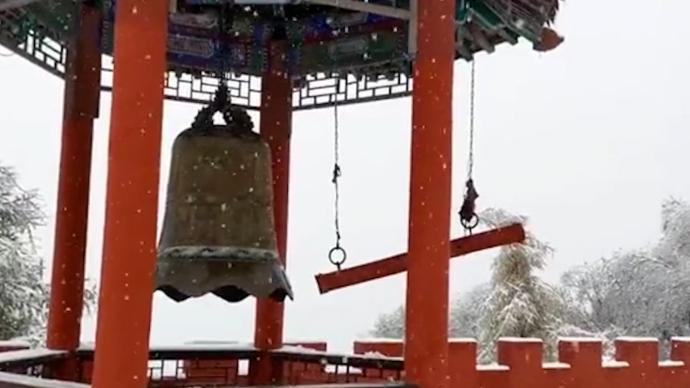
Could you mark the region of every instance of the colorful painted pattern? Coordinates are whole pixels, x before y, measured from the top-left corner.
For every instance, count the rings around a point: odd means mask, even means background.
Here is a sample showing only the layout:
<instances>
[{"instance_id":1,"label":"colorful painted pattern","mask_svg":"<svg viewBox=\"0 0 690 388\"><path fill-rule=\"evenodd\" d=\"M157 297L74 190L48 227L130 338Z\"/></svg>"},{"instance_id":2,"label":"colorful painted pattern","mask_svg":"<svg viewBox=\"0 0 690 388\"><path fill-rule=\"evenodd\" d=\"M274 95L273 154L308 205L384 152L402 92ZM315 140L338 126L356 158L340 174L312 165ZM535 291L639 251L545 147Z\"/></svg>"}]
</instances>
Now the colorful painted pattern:
<instances>
[{"instance_id":1,"label":"colorful painted pattern","mask_svg":"<svg viewBox=\"0 0 690 388\"><path fill-rule=\"evenodd\" d=\"M248 6L232 17L231 25L220 35L217 7L221 0L177 0L195 11L172 13L169 21L168 59L172 70L216 72L223 62L228 70L240 73L259 75L269 67L269 42L274 33L281 33L288 42L288 51L285 57L286 67L295 77L322 72L345 72L363 74L384 69L400 72L410 67L402 65L410 60L407 50L408 28L405 21L365 13L351 12L326 12L327 8L310 8L317 11L301 13L299 17L287 17L279 24ZM470 60L475 53L504 42L515 44L521 36L537 45L541 37L542 29L552 20L554 10L544 6L551 4L551 0L457 0L457 57ZM30 31L47 30L67 43L73 33L78 4L75 0L52 0L30 4L20 9L13 19L0 18L0 29L20 42ZM104 14L102 42L105 54L112 54L116 0L103 0ZM481 31L482 41L477 38L476 29ZM534 3L540 1L544 3L537 8Z\"/></svg>"}]
</instances>

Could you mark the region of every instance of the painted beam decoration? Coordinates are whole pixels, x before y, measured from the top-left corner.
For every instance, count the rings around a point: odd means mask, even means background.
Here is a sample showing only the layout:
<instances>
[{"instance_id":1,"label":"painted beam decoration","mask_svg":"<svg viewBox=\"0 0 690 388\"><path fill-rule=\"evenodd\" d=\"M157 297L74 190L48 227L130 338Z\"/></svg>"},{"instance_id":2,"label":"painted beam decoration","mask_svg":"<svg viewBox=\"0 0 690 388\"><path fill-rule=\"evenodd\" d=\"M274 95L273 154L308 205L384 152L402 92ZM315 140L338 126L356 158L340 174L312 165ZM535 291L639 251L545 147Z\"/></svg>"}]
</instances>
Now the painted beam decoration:
<instances>
[{"instance_id":1,"label":"painted beam decoration","mask_svg":"<svg viewBox=\"0 0 690 388\"><path fill-rule=\"evenodd\" d=\"M287 61L287 67L291 73L302 75L321 72L344 71L352 74L367 73L367 70L386 65L405 61L407 34L404 22L363 13L349 13L333 15L320 15L312 18L306 23L295 21L288 23L286 28L289 46Z\"/></svg>"},{"instance_id":2,"label":"painted beam decoration","mask_svg":"<svg viewBox=\"0 0 690 388\"><path fill-rule=\"evenodd\" d=\"M0 0L0 11L7 10L14 8L22 7L37 1L38 0Z\"/></svg>"},{"instance_id":3,"label":"painted beam decoration","mask_svg":"<svg viewBox=\"0 0 690 388\"><path fill-rule=\"evenodd\" d=\"M217 7L199 7L195 12L177 12L170 15L168 30L168 58L170 70L184 69L186 71L214 72L221 68L223 53L227 54L225 59L227 68L232 71L257 75L265 71L268 65L268 40L271 36L272 24L268 21L255 18L252 14L244 12L234 16L228 31L220 33ZM112 54L114 29L116 19L115 10L116 0L105 0L104 41L104 49L107 54Z\"/></svg>"},{"instance_id":4,"label":"painted beam decoration","mask_svg":"<svg viewBox=\"0 0 690 388\"><path fill-rule=\"evenodd\" d=\"M45 36L67 43L73 36L77 21L77 5L75 1L71 0L29 1L10 0L6 2L0 1L0 35L20 44L26 41L27 37L31 35L37 38Z\"/></svg>"},{"instance_id":5,"label":"painted beam decoration","mask_svg":"<svg viewBox=\"0 0 690 388\"><path fill-rule=\"evenodd\" d=\"M336 73L377 78L397 74L410 75L411 58L408 52L408 21L368 13L351 11L304 2L291 4L276 1L271 4L234 4L226 30L221 33L219 27L219 6L228 2L223 0L176 0L169 21L168 54L169 70L184 73L201 74L205 72L217 72L223 60L227 70L241 74L262 75L269 67L269 40L274 39L285 39L288 43L284 66L295 79L318 73ZM492 52L502 43L516 44L521 37L532 43L535 50L547 51L559 45L563 39L549 28L558 10L558 0L456 0L456 58L470 60L478 52ZM28 0L0 0L0 7L7 7L6 11L0 10L0 33L21 45L29 32L41 31L54 39L66 44L73 34L79 0L32 1ZM112 54L115 20L115 0L102 0L104 15L102 42L105 54ZM398 7L405 9L410 8L407 0L397 0ZM373 4L390 5L390 0L371 0Z\"/></svg>"}]
</instances>

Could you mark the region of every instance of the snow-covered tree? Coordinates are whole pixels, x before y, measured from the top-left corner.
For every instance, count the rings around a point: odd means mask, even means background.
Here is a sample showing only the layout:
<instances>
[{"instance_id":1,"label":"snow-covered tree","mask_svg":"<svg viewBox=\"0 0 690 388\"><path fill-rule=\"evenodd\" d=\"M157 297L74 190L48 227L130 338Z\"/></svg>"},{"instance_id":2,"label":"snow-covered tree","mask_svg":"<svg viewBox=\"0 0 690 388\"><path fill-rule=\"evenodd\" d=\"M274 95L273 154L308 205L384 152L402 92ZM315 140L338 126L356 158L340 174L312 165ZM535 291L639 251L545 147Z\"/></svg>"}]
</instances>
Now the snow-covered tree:
<instances>
[{"instance_id":1,"label":"snow-covered tree","mask_svg":"<svg viewBox=\"0 0 690 388\"><path fill-rule=\"evenodd\" d=\"M553 251L528 232L525 243L502 247L494 262L491 282L479 285L469 292L461 294L452 301L449 326L451 336L475 338L479 340L481 349L480 360L486 362L494 360L494 345L500 337L530 337L541 338L546 342L546 358L552 358L555 354L556 340L559 335L592 335L585 325L588 321L583 313L571 304L567 294L541 280L537 273L544 268L547 258ZM398 338L403 336L404 310L400 308L392 313L380 315L372 334L379 337ZM489 209L482 214L480 218L488 226L493 228L517 222L526 223L526 219L501 210Z\"/></svg>"},{"instance_id":2,"label":"snow-covered tree","mask_svg":"<svg viewBox=\"0 0 690 388\"><path fill-rule=\"evenodd\" d=\"M45 337L49 291L49 286L44 280L43 262L38 254L33 236L36 229L43 224L44 218L37 192L32 190L24 190L18 183L16 173L9 167L0 165L0 340L19 338L26 339L35 344L42 341ZM85 305L87 314L93 305L96 295L94 286L88 283L85 289Z\"/></svg>"},{"instance_id":3,"label":"snow-covered tree","mask_svg":"<svg viewBox=\"0 0 690 388\"><path fill-rule=\"evenodd\" d=\"M482 306L487 299L491 290L489 283L484 283L475 287L467 293L463 293L453 299L451 306L449 328L450 326L450 335L454 338L479 338L481 333L481 327L483 310Z\"/></svg>"},{"instance_id":4,"label":"snow-covered tree","mask_svg":"<svg viewBox=\"0 0 690 388\"><path fill-rule=\"evenodd\" d=\"M493 344L501 337L522 337L539 338L545 341L545 355L548 360L554 356L557 337L562 334L564 327L573 326L565 319L569 314L569 309L563 296L557 289L543 281L538 275L538 271L543 270L547 259L552 252L551 248L537 239L528 232L524 243L510 245L502 247L492 266L491 291L486 301L481 328L480 342L484 345L480 357L484 362L494 360L494 347L486 345ZM517 222L525 224L527 218L514 215L500 209L488 209L479 217L488 227L498 227Z\"/></svg>"},{"instance_id":5,"label":"snow-covered tree","mask_svg":"<svg viewBox=\"0 0 690 388\"><path fill-rule=\"evenodd\" d=\"M657 245L649 250L619 252L596 263L576 267L566 272L562 278L562 286L569 297L587 317L589 328L611 339L619 335L655 337L667 342L671 336L690 336L690 261L690 206L682 201L672 199L665 202L662 207L662 237Z\"/></svg>"},{"instance_id":6,"label":"snow-covered tree","mask_svg":"<svg viewBox=\"0 0 690 388\"><path fill-rule=\"evenodd\" d=\"M0 165L0 339L9 339L18 337L35 336L42 326L45 319L47 288L42 278L43 266L36 252L32 235L36 228L42 224L43 216L36 192L23 190L18 184L15 173L10 168Z\"/></svg>"},{"instance_id":7,"label":"snow-covered tree","mask_svg":"<svg viewBox=\"0 0 690 388\"><path fill-rule=\"evenodd\" d=\"M680 270L686 271L690 271L690 204L684 201L672 198L663 203L661 215L662 219L662 237L654 251L654 255L664 262Z\"/></svg>"},{"instance_id":8,"label":"snow-covered tree","mask_svg":"<svg viewBox=\"0 0 690 388\"><path fill-rule=\"evenodd\" d=\"M404 313L404 308L401 306L391 312L387 313L383 313L379 315L374 325L374 327L371 333L374 337L381 338L401 339L404 335L404 322L405 318Z\"/></svg>"},{"instance_id":9,"label":"snow-covered tree","mask_svg":"<svg viewBox=\"0 0 690 388\"><path fill-rule=\"evenodd\" d=\"M502 336L537 337L546 341L546 358L554 357L556 337L561 336L595 336L605 340L605 355L613 354L613 339L621 335L658 337L663 343L673 336L690 336L690 226L690 203L677 199L669 199L663 203L661 214L662 224L662 238L652 249L614 253L611 257L572 268L564 273L558 286L554 287L542 281L537 274L545 265L552 250L528 232L526 243L503 247L494 262L491 283L477 288L456 298L451 305L450 329L452 337L478 337L482 350L481 361L492 361L494 341ZM401 337L404 317L401 309L382 318L377 327L387 329L373 332L377 335L385 332L387 336ZM490 210L482 214L482 219L490 228L514 222L526 222L524 217L515 216L501 210Z\"/></svg>"},{"instance_id":10,"label":"snow-covered tree","mask_svg":"<svg viewBox=\"0 0 690 388\"><path fill-rule=\"evenodd\" d=\"M449 336L456 338L477 338L479 335L481 316L481 305L488 295L489 291L488 284L483 284L474 288L468 292L459 294L452 300L450 309ZM374 337L383 338L403 338L404 334L404 308L401 306L396 309L388 313L384 313L378 316L371 333Z\"/></svg>"}]
</instances>

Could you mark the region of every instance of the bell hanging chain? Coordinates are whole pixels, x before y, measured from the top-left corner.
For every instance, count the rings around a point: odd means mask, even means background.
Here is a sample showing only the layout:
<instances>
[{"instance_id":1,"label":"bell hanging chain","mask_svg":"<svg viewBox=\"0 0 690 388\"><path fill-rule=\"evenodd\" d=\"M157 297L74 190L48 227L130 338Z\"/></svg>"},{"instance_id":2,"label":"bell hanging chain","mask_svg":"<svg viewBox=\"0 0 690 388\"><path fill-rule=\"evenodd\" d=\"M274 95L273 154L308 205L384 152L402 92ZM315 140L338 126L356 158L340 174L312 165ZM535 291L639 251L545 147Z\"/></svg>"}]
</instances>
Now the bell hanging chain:
<instances>
[{"instance_id":1,"label":"bell hanging chain","mask_svg":"<svg viewBox=\"0 0 690 388\"><path fill-rule=\"evenodd\" d=\"M475 116L475 63L474 58L471 63L471 74L470 97L470 103L469 136L469 142L468 165L468 173L467 180L471 180L473 175L474 159L474 138Z\"/></svg>"},{"instance_id":2,"label":"bell hanging chain","mask_svg":"<svg viewBox=\"0 0 690 388\"><path fill-rule=\"evenodd\" d=\"M218 27L216 37L220 53L219 54L220 58L218 64L218 87L215 93L214 98L208 105L200 110L197 115L192 126L194 128L207 129L213 127L213 115L217 112L221 113L225 122L229 124L236 121L240 121L245 125L249 116L242 110L232 106L227 85L228 61L227 37L228 31L232 26L231 11L229 4L224 4L218 12ZM246 127L241 125L242 128Z\"/></svg>"},{"instance_id":3,"label":"bell hanging chain","mask_svg":"<svg viewBox=\"0 0 690 388\"><path fill-rule=\"evenodd\" d=\"M337 81L334 104L334 162L332 180L334 187L335 196L334 205L334 222L336 241L335 245L329 252L328 258L331 263L336 266L337 270L340 271L341 267L345 262L347 258L347 254L345 250L341 245L341 238L339 214L340 191L339 190L339 178L341 177L342 173L340 165L339 144L339 128L338 105L338 95L340 83L339 78Z\"/></svg>"},{"instance_id":4,"label":"bell hanging chain","mask_svg":"<svg viewBox=\"0 0 690 388\"><path fill-rule=\"evenodd\" d=\"M479 196L475 188L473 180L474 156L474 141L475 107L475 60L473 59L471 63L470 107L469 138L468 173L466 183L466 189L463 202L459 213L461 225L470 235L479 222L479 218L476 212L476 200Z\"/></svg>"},{"instance_id":5,"label":"bell hanging chain","mask_svg":"<svg viewBox=\"0 0 690 388\"><path fill-rule=\"evenodd\" d=\"M230 5L226 3L221 5L218 11L218 21L216 34L216 38L219 51L218 73L219 87L226 85L226 75L228 70L227 61L227 43L228 31L232 26L232 21L228 21L231 17L232 13L231 12Z\"/></svg>"}]
</instances>

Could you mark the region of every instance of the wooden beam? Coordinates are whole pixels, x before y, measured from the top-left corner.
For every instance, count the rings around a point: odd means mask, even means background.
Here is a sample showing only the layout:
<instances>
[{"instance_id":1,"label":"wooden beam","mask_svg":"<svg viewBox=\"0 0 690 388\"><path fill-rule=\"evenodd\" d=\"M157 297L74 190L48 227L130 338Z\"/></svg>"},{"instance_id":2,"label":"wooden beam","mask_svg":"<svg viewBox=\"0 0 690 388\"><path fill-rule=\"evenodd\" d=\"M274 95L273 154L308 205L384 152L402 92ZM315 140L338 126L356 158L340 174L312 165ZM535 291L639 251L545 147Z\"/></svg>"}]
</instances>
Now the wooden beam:
<instances>
[{"instance_id":1,"label":"wooden beam","mask_svg":"<svg viewBox=\"0 0 690 388\"><path fill-rule=\"evenodd\" d=\"M408 53L412 61L416 57L417 49L417 34L418 12L418 7L417 0L410 0L410 7L408 35Z\"/></svg>"},{"instance_id":2,"label":"wooden beam","mask_svg":"<svg viewBox=\"0 0 690 388\"><path fill-rule=\"evenodd\" d=\"M375 4L357 0L303 0L303 2L326 6L330 6L355 11L371 13L405 20L410 19L410 11L400 8Z\"/></svg>"},{"instance_id":3,"label":"wooden beam","mask_svg":"<svg viewBox=\"0 0 690 388\"><path fill-rule=\"evenodd\" d=\"M495 46L491 43L482 30L482 29L475 24L470 24L468 27L471 35L473 39L482 49L488 53L493 53L495 50Z\"/></svg>"},{"instance_id":4,"label":"wooden beam","mask_svg":"<svg viewBox=\"0 0 690 388\"><path fill-rule=\"evenodd\" d=\"M335 272L320 274L315 277L321 294L334 290L401 273L407 271L407 252L398 255ZM450 259L467 254L504 245L524 242L525 232L521 224L513 224L508 226L452 240L450 244Z\"/></svg>"},{"instance_id":5,"label":"wooden beam","mask_svg":"<svg viewBox=\"0 0 690 388\"><path fill-rule=\"evenodd\" d=\"M534 44L534 50L542 52L551 51L564 42L564 38L558 34L555 30L545 27L542 31L539 43Z\"/></svg>"}]
</instances>

